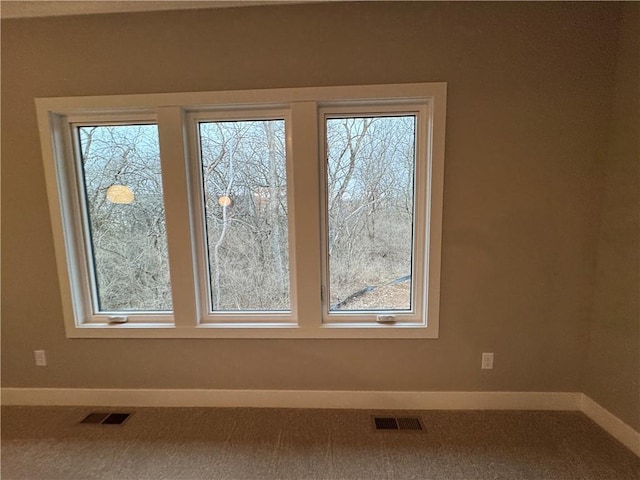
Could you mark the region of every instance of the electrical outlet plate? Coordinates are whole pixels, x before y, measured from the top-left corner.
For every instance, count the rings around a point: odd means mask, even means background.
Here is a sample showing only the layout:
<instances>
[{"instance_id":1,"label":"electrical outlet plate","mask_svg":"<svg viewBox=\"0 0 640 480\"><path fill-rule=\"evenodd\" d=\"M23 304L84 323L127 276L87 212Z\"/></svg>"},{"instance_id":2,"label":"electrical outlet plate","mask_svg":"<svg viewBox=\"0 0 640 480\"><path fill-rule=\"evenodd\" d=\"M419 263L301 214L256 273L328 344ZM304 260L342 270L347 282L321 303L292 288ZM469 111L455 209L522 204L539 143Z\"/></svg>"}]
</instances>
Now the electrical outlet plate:
<instances>
[{"instance_id":1,"label":"electrical outlet plate","mask_svg":"<svg viewBox=\"0 0 640 480\"><path fill-rule=\"evenodd\" d=\"M492 353L482 353L482 356L481 369L493 369L494 358L494 354Z\"/></svg>"},{"instance_id":2,"label":"electrical outlet plate","mask_svg":"<svg viewBox=\"0 0 640 480\"><path fill-rule=\"evenodd\" d=\"M35 365L38 366L45 366L47 365L46 354L45 350L34 350L34 357Z\"/></svg>"}]
</instances>

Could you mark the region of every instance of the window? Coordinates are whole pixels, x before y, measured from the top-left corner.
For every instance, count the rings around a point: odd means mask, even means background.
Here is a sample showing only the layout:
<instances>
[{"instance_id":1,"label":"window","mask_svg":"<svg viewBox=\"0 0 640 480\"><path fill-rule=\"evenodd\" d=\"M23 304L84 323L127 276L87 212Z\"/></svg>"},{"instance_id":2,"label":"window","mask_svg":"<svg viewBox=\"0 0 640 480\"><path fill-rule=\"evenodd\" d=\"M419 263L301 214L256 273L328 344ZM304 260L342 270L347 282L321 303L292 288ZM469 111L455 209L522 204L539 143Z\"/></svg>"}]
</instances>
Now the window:
<instances>
[{"instance_id":1,"label":"window","mask_svg":"<svg viewBox=\"0 0 640 480\"><path fill-rule=\"evenodd\" d=\"M196 236L206 245L202 254L202 280L206 287L202 301L208 306L205 322L222 318L228 321L244 321L251 317L255 320L287 320L290 316L291 304L289 256L286 126L285 111L278 118L257 113L244 112L234 119L214 120L211 114L192 115L190 119L195 128L198 149L193 157L198 159L196 195L194 201L201 209L199 216L203 230Z\"/></svg>"},{"instance_id":2,"label":"window","mask_svg":"<svg viewBox=\"0 0 640 480\"><path fill-rule=\"evenodd\" d=\"M41 99L36 100L67 336L83 337L436 338L438 333L439 285L446 84L409 84L392 85Z\"/></svg>"},{"instance_id":3,"label":"window","mask_svg":"<svg viewBox=\"0 0 640 480\"><path fill-rule=\"evenodd\" d=\"M140 312L166 312L172 310L171 284L169 275L167 245L157 127L156 125L72 125L78 147L77 153L78 169L81 173L82 220L86 228L86 243L92 300L95 313Z\"/></svg>"},{"instance_id":4,"label":"window","mask_svg":"<svg viewBox=\"0 0 640 480\"><path fill-rule=\"evenodd\" d=\"M416 256L414 237L415 216L414 187L416 160L416 129L417 117L413 115L330 117L325 117L326 172L325 176L326 208L325 249L328 266L329 313L348 312L352 313L385 312L389 315L412 311L414 307L412 282L413 260Z\"/></svg>"}]
</instances>

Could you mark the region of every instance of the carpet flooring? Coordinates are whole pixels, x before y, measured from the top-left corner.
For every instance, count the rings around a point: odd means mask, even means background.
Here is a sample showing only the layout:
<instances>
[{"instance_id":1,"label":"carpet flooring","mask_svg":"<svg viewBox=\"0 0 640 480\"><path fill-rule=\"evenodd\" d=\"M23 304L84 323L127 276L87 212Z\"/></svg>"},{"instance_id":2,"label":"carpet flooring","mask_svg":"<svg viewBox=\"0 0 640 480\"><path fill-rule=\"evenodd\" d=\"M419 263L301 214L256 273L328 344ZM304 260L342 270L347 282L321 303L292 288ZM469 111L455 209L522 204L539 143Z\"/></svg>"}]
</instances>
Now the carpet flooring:
<instances>
[{"instance_id":1,"label":"carpet flooring","mask_svg":"<svg viewBox=\"0 0 640 480\"><path fill-rule=\"evenodd\" d=\"M640 476L640 459L579 412L503 411L455 411L377 412L357 410L317 410L222 408L145 408L108 410L134 412L124 425L95 425L78 422L94 409L87 407L6 407L2 408L2 479L155 479L261 479L444 479L524 479L637 480ZM375 431L372 419L373 414L404 416L412 414L421 419L427 431Z\"/></svg>"}]
</instances>

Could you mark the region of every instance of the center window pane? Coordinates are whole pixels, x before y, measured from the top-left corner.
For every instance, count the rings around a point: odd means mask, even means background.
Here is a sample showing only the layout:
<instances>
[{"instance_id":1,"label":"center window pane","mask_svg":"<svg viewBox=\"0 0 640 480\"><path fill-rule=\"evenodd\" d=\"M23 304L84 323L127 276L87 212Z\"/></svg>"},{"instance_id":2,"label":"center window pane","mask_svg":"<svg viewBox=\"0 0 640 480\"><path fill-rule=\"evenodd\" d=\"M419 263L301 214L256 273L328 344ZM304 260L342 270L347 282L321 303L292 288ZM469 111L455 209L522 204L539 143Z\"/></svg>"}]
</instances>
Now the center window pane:
<instances>
[{"instance_id":1,"label":"center window pane","mask_svg":"<svg viewBox=\"0 0 640 480\"><path fill-rule=\"evenodd\" d=\"M286 160L285 121L281 119L267 120L202 122L199 126L209 277L210 311L290 311Z\"/></svg>"},{"instance_id":2,"label":"center window pane","mask_svg":"<svg viewBox=\"0 0 640 480\"><path fill-rule=\"evenodd\" d=\"M331 118L326 120L327 174L327 198L329 282L329 311L406 311L412 308L412 289L415 147L416 116L412 115L398 116Z\"/></svg>"}]
</instances>

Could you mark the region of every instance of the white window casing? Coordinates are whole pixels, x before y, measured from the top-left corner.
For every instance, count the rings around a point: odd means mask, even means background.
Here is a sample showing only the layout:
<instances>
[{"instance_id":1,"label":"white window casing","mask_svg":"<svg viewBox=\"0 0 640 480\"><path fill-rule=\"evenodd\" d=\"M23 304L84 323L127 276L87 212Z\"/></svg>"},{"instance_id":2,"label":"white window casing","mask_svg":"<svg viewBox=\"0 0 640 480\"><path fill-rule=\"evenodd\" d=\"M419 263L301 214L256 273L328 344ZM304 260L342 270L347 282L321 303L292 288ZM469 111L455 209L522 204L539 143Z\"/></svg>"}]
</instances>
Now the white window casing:
<instances>
[{"instance_id":1,"label":"white window casing","mask_svg":"<svg viewBox=\"0 0 640 480\"><path fill-rule=\"evenodd\" d=\"M446 102L446 83L408 84L355 86L56 98L37 98L36 103L66 335L70 338L438 338ZM341 311L330 308L327 197L327 146L325 130L327 118L415 116L415 163L413 193L413 221L410 289L411 307L403 310ZM212 309L207 248L199 124L207 122L248 122L265 120L284 120L288 255L289 309L275 311ZM90 237L76 129L80 126L125 125L133 124L157 124L173 311L99 311L93 261L90 257Z\"/></svg>"}]
</instances>

